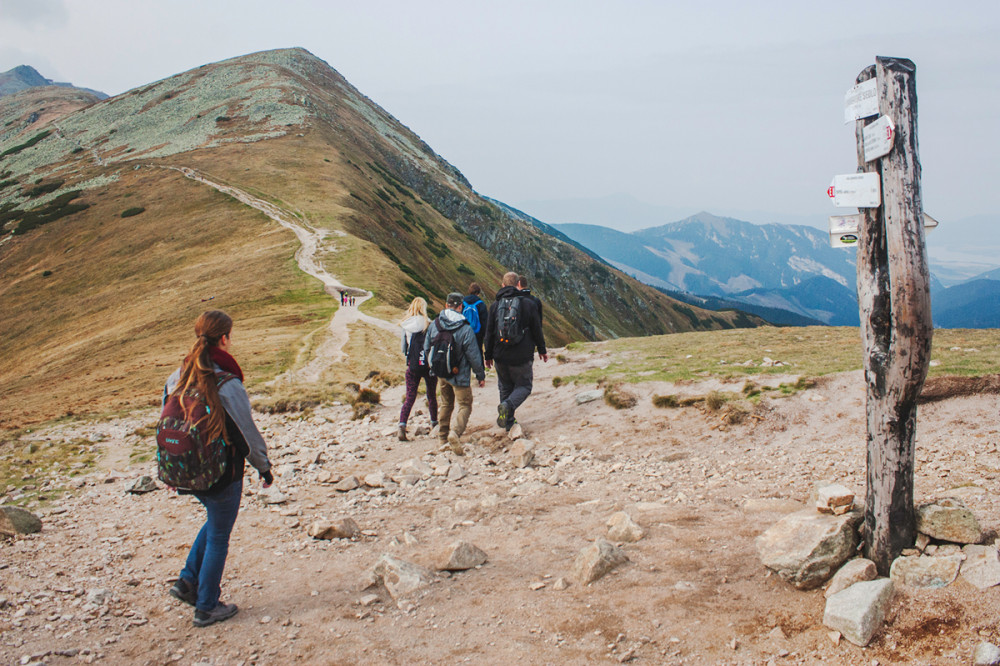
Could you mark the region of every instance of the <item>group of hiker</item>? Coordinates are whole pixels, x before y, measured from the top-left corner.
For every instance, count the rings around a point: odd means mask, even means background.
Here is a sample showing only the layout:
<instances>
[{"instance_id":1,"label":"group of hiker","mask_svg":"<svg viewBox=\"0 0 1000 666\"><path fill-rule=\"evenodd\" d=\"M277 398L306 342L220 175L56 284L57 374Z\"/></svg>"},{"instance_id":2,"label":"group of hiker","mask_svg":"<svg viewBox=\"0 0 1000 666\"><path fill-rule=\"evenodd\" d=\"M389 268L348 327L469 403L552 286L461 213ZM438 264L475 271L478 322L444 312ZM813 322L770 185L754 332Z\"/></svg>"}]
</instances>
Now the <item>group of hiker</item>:
<instances>
[{"instance_id":1,"label":"group of hiker","mask_svg":"<svg viewBox=\"0 0 1000 666\"><path fill-rule=\"evenodd\" d=\"M348 295L344 292L340 293L341 306L349 306L353 307L356 303L356 297Z\"/></svg>"},{"instance_id":2,"label":"group of hiker","mask_svg":"<svg viewBox=\"0 0 1000 666\"><path fill-rule=\"evenodd\" d=\"M230 351L233 321L225 312L214 310L203 313L194 324L196 339L180 367L168 378L162 393L163 410L156 429L158 478L170 488L194 497L206 508L206 519L190 549L184 566L168 593L194 608L193 625L202 628L235 616L238 606L221 601L221 582L232 531L239 511L246 460L256 469L266 489L274 482L266 444L254 421L242 370ZM437 426L440 443L459 455L465 455L462 440L472 409L471 374L483 389L488 368L496 368L499 391L497 425L508 431L516 423L515 412L532 391L532 364L536 348L542 361L548 360L542 328L542 303L530 293L526 279L512 272L506 273L490 307L485 306L480 285L472 282L467 294L449 293L443 310L432 322L428 317L426 300L417 296L410 304L403 322L402 350L406 360L406 391L399 423L399 439L406 440L406 425L422 379L425 383L432 426ZM353 305L354 298L341 292L341 305Z\"/></svg>"},{"instance_id":3,"label":"group of hiker","mask_svg":"<svg viewBox=\"0 0 1000 666\"><path fill-rule=\"evenodd\" d=\"M463 437L473 406L472 379L474 374L480 388L485 386L486 369L496 368L499 394L497 424L508 432L516 423L515 412L532 392L534 355L536 348L541 359L547 363L548 357L542 327L542 308L540 300L531 294L526 278L510 271L502 277L502 284L489 308L483 302L481 285L471 282L466 295L456 292L448 294L444 308L433 322L427 317L427 301L419 296L413 299L402 322L402 351L406 361L406 393L399 419L398 439L405 442L407 423L422 379L425 383L432 430L437 427L437 435L442 445L458 455L464 455ZM440 404L436 398L440 386Z\"/></svg>"}]
</instances>

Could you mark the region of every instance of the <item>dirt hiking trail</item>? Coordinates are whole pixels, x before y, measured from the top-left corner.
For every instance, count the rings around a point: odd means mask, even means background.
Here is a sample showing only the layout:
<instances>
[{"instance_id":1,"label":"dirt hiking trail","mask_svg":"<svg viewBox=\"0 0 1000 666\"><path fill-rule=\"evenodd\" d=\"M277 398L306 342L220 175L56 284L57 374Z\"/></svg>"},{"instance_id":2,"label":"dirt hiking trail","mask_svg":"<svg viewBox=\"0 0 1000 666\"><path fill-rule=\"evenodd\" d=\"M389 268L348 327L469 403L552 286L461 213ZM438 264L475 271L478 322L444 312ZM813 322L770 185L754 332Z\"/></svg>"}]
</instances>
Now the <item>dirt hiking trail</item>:
<instances>
[{"instance_id":1,"label":"dirt hiking trail","mask_svg":"<svg viewBox=\"0 0 1000 666\"><path fill-rule=\"evenodd\" d=\"M825 377L812 389L763 403L753 418L732 427L694 407L660 410L649 405L652 394L700 394L720 384L635 385L639 406L619 412L600 400L578 404L577 395L595 386L552 386L551 379L608 361L602 353L559 352L566 362L535 363L536 389L517 415L537 454L529 467L517 467L509 442L495 425L496 385L476 389L466 457L439 452L422 398L410 423L411 442L394 438L402 387L386 390L375 414L351 421L349 406L332 404L303 414L258 415L276 471L276 493L262 494L257 476L248 472L223 584L223 599L241 607L235 619L202 630L191 626L191 610L166 594L204 517L197 501L164 490L134 496L126 491L139 475L155 473L151 462L54 481L78 485L76 494L43 509L44 530L4 545L0 571L0 662L147 664L623 663L650 664L967 664L976 642L1000 640L998 589L977 590L962 580L940 590L899 589L885 626L868 649L833 641L823 624L823 591L797 591L766 572L755 553L754 538L782 516L803 506L817 481L842 482L861 496L864 489L864 385L860 372ZM993 396L965 396L921 406L918 424L916 498L948 496L961 496L987 529L997 531L1000 422ZM443 550L460 539L484 549L489 561L472 571L432 574L429 585L395 600L382 586L366 590L366 577L384 553L432 568ZM630 562L587 587L569 577L577 552L606 533L608 517L624 509L647 532L639 542L623 545ZM143 430L157 415L154 411L104 423L62 425L29 435L40 442L85 439L130 451L151 446ZM306 534L310 523L347 516L363 531L351 539L317 540Z\"/></svg>"},{"instance_id":2,"label":"dirt hiking trail","mask_svg":"<svg viewBox=\"0 0 1000 666\"><path fill-rule=\"evenodd\" d=\"M308 359L275 378L272 383L300 385L317 383L331 366L341 363L345 358L344 348L348 341L350 325L361 322L387 330L397 335L401 332L397 325L360 312L360 306L373 295L371 291L345 285L322 266L317 259L321 253L337 252L336 245L329 240L330 232L298 221L297 217L292 213L236 187L219 183L202 173L187 167L161 167L181 172L185 177L213 188L261 212L280 225L292 231L301 244L294 257L301 271L321 281L326 291L338 304L338 308L328 327L328 334ZM354 306L339 306L340 293L345 293L356 298Z\"/></svg>"}]
</instances>

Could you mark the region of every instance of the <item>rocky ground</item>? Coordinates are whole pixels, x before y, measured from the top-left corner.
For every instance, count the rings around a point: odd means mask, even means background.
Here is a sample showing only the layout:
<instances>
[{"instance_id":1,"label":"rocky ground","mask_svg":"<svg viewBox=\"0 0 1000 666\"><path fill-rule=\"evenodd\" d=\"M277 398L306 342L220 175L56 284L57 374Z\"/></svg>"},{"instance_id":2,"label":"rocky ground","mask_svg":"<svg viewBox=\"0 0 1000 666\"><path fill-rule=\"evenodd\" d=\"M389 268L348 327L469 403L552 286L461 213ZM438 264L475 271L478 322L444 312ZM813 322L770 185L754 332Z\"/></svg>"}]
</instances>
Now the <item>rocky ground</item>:
<instances>
[{"instance_id":1,"label":"rocky ground","mask_svg":"<svg viewBox=\"0 0 1000 666\"><path fill-rule=\"evenodd\" d=\"M24 435L41 443L85 438L103 448L102 468L85 476L52 478L51 484L76 486L70 494L31 508L44 519L43 531L0 544L0 663L226 664L341 663L534 663L803 664L967 663L980 640L1000 641L998 588L979 591L961 579L938 591L898 587L885 627L867 649L832 640L823 622L823 590L798 591L767 572L755 552L754 538L785 514L803 507L819 481L836 481L862 495L865 471L863 385L860 373L837 374L787 398L767 398L738 425L697 407L655 408L653 394L702 394L718 388L739 392L741 384L636 384L637 407L617 411L600 399L578 404L577 396L595 386L552 386L551 379L602 362L601 354L562 352L567 364L536 363L536 391L517 416L535 450L532 462L495 427L496 383L477 390L465 457L438 451L422 400L410 424L411 442L395 439L400 387L383 391L381 408L361 421L352 420L349 405L328 405L303 414L259 415L277 473L274 489L262 494L259 479L248 473L223 585L223 599L241 606L235 619L202 630L191 626L192 611L166 594L204 517L199 503L161 488L143 495L126 492L138 476L155 473L153 463L128 464L134 452L152 446L140 433L157 419L154 410L103 423L61 425ZM972 395L924 405L918 417L917 499L960 496L993 535L1000 526L997 510L1000 428L995 396ZM487 563L462 572L435 572L425 587L393 598L384 585L368 588L370 573L384 553L434 570L450 545L461 539L485 551ZM629 561L588 586L573 579L578 552L608 533L607 520L623 510L643 529L643 538L621 546ZM362 531L349 539L314 539L306 532L314 522L351 517ZM796 377L768 377L774 385Z\"/></svg>"}]
</instances>

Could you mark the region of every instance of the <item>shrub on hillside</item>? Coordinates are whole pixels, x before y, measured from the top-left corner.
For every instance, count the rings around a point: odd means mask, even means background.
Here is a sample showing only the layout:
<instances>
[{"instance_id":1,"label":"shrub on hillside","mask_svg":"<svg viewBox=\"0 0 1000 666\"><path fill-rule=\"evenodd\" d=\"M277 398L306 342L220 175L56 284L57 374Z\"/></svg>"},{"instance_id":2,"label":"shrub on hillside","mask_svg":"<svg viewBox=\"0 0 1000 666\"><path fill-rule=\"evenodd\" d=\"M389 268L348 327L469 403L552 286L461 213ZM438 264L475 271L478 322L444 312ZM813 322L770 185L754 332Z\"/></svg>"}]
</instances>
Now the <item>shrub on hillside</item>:
<instances>
[{"instance_id":1,"label":"shrub on hillside","mask_svg":"<svg viewBox=\"0 0 1000 666\"><path fill-rule=\"evenodd\" d=\"M26 191L25 195L30 198L35 198L55 191L63 185L65 181L61 180L56 180L38 185Z\"/></svg>"},{"instance_id":2,"label":"shrub on hillside","mask_svg":"<svg viewBox=\"0 0 1000 666\"><path fill-rule=\"evenodd\" d=\"M707 411L712 412L718 411L727 401L727 397L719 391L713 391L708 394L705 397L704 403Z\"/></svg>"},{"instance_id":3,"label":"shrub on hillside","mask_svg":"<svg viewBox=\"0 0 1000 666\"><path fill-rule=\"evenodd\" d=\"M680 406L680 402L677 396L672 394L667 395L654 395L652 399L653 405L659 408L676 408Z\"/></svg>"},{"instance_id":4,"label":"shrub on hillside","mask_svg":"<svg viewBox=\"0 0 1000 666\"><path fill-rule=\"evenodd\" d=\"M125 210L121 213L121 217L124 218L135 216L140 214L145 211L145 207L132 207Z\"/></svg>"},{"instance_id":5,"label":"shrub on hillside","mask_svg":"<svg viewBox=\"0 0 1000 666\"><path fill-rule=\"evenodd\" d=\"M51 132L51 130L46 130L31 138L27 141L21 144L12 147L0 154L0 158L17 153L36 144L48 136Z\"/></svg>"},{"instance_id":6,"label":"shrub on hillside","mask_svg":"<svg viewBox=\"0 0 1000 666\"><path fill-rule=\"evenodd\" d=\"M608 384L604 390L604 402L616 409L626 409L634 407L638 402L637 396L633 393L625 389L619 384Z\"/></svg>"},{"instance_id":7,"label":"shrub on hillside","mask_svg":"<svg viewBox=\"0 0 1000 666\"><path fill-rule=\"evenodd\" d=\"M0 211L0 225L11 220L21 219L13 233L17 235L23 234L35 228L89 208L89 203L70 203L80 195L79 190L64 193L51 201L26 212L15 209L11 210Z\"/></svg>"}]
</instances>

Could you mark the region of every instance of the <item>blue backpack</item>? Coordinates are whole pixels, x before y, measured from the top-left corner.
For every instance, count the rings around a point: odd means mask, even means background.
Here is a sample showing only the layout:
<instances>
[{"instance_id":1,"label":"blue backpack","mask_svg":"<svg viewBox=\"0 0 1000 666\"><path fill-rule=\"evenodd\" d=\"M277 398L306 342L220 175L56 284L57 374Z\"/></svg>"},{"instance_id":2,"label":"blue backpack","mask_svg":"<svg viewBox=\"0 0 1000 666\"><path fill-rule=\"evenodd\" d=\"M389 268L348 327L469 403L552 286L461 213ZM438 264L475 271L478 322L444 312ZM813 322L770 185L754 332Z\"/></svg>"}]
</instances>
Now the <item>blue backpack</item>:
<instances>
[{"instance_id":1,"label":"blue backpack","mask_svg":"<svg viewBox=\"0 0 1000 666\"><path fill-rule=\"evenodd\" d=\"M482 303L481 299L471 303L463 302L463 308L462 313L463 315L469 323L474 333L478 334L481 329L481 323L477 307L477 303Z\"/></svg>"}]
</instances>

